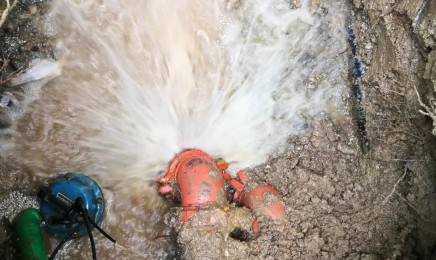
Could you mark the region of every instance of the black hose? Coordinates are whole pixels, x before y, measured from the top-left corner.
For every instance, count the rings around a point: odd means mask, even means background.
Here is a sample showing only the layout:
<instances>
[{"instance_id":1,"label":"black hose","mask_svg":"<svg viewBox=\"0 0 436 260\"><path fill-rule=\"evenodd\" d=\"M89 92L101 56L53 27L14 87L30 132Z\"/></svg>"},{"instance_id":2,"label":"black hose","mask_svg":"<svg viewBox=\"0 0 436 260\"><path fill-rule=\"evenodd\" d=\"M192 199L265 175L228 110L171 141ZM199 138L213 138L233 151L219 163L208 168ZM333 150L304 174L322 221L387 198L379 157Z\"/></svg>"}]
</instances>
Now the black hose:
<instances>
[{"instance_id":1,"label":"black hose","mask_svg":"<svg viewBox=\"0 0 436 260\"><path fill-rule=\"evenodd\" d=\"M83 219L84 219L85 224L89 238L91 246L93 260L97 260L96 253L96 251L94 239L92 233L92 231L90 227L89 218L87 211L84 206L82 202L82 200L80 197L77 199L77 203L79 204Z\"/></svg>"},{"instance_id":2,"label":"black hose","mask_svg":"<svg viewBox=\"0 0 436 260\"><path fill-rule=\"evenodd\" d=\"M89 216L90 215L87 215L88 219L89 222L101 233L108 239L112 242L115 243L116 243L116 240L113 238L97 225Z\"/></svg>"},{"instance_id":3,"label":"black hose","mask_svg":"<svg viewBox=\"0 0 436 260\"><path fill-rule=\"evenodd\" d=\"M99 227L88 214L87 210L83 204L83 200L79 196L69 210L67 210L67 214L64 214L64 219L57 219L54 221L64 224L67 222L71 223L79 223L75 228L68 232L66 236L62 239L53 252L48 260L53 260L58 252L63 246L73 235L76 232L82 227L80 222L84 222L89 238L92 252L93 260L97 260L96 254L96 250L95 243L91 229L91 225L93 226L108 239L112 242L116 244L116 240ZM67 220L71 215L75 220L71 222ZM72 216L74 213L79 215Z\"/></svg>"},{"instance_id":4,"label":"black hose","mask_svg":"<svg viewBox=\"0 0 436 260\"><path fill-rule=\"evenodd\" d=\"M80 227L80 225L77 225L75 228L68 232L66 236L61 240L49 258L49 260L53 260L57 254L63 246L70 238Z\"/></svg>"}]
</instances>

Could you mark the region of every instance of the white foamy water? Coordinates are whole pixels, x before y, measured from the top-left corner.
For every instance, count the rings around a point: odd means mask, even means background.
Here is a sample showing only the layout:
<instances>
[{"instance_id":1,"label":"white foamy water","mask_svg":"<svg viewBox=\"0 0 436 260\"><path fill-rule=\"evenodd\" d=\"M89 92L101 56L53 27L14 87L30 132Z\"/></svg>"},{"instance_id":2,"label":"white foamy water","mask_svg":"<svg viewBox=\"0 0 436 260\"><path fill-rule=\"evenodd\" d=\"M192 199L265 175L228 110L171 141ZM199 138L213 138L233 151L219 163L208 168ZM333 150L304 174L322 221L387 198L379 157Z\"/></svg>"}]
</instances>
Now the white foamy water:
<instances>
[{"instance_id":1,"label":"white foamy water","mask_svg":"<svg viewBox=\"0 0 436 260\"><path fill-rule=\"evenodd\" d=\"M282 1L249 0L245 1L184 1L180 0L146 1L127 0L73 1L55 1L46 27L57 37L61 75L46 86L42 97L20 123L17 149L28 164L42 172L52 172L56 170L82 170L110 183L131 178L154 181L174 155L185 149L194 148L201 149L215 157L221 157L228 161L232 170L256 165L265 161L271 156L284 150L288 137L307 131L304 118L325 110L337 101L338 94L345 88L337 83L346 67L344 55L339 55L346 49L343 12L339 6L321 10L307 8L293 9ZM37 79L39 70L34 69L31 76ZM41 66L41 74L49 71Z\"/></svg>"},{"instance_id":2,"label":"white foamy water","mask_svg":"<svg viewBox=\"0 0 436 260\"><path fill-rule=\"evenodd\" d=\"M56 0L45 24L48 33L57 38L58 61L43 61L15 80L15 84L55 77L39 91L40 82L28 84L25 88L32 100L25 102L27 112L20 117L13 138L16 160L25 165L25 170L35 174L55 174L65 171L80 171L92 176L110 192L105 193L106 214L101 226L121 244L117 248L100 236L96 240L99 255L106 259L162 259L175 257L174 239L166 228L163 216L167 209L157 196L155 187L149 188L173 157L184 149L193 148L201 149L215 157L221 157L229 162L232 170L257 165L286 149L288 137L311 131L307 123L311 117L341 105L340 96L346 89L347 62L343 10L339 6L322 9L312 6L310 1L302 1L304 8L293 9L282 1L268 0L225 1L185 0L78 0L72 1ZM61 253L61 258L90 259L90 249L85 239L69 243ZM53 250L56 245L53 241L50 245Z\"/></svg>"}]
</instances>

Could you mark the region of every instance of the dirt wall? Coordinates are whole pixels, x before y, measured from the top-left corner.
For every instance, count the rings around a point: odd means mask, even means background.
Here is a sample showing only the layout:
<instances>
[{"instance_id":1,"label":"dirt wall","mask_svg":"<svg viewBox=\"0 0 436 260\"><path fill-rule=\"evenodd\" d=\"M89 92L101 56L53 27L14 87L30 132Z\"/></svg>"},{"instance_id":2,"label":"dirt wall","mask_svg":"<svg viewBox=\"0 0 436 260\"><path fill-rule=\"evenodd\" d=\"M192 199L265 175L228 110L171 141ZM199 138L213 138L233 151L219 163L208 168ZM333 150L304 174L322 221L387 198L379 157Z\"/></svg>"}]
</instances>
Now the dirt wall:
<instances>
[{"instance_id":1,"label":"dirt wall","mask_svg":"<svg viewBox=\"0 0 436 260\"><path fill-rule=\"evenodd\" d=\"M436 1L402 1L398 0L376 1L356 0L350 3L352 27L356 35L357 57L366 67L365 72L357 82L362 94L361 101L357 100L350 85L350 107L344 117L316 118L310 123L312 131L310 135L289 139L289 153L271 160L267 165L256 168L252 173L258 180L274 184L284 196L290 221L285 232L270 230L262 235L260 239L251 243L253 250L252 255L258 258L281 259L431 259L436 257L435 184L435 138L432 134L432 119L417 112L421 108L414 88L418 90L424 103L429 104L429 99L434 98L435 66L435 41ZM358 122L357 111L362 111L364 118L364 136ZM367 138L368 150L362 149L362 136Z\"/></svg>"}]
</instances>

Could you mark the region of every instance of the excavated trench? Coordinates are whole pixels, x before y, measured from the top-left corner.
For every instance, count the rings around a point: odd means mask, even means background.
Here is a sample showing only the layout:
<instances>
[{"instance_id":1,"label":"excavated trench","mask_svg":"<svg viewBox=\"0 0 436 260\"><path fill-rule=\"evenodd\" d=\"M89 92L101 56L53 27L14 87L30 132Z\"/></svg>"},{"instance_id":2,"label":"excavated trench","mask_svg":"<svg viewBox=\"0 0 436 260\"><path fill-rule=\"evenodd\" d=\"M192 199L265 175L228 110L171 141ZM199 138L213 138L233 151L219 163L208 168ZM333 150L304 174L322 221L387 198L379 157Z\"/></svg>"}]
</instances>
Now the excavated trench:
<instances>
[{"instance_id":1,"label":"excavated trench","mask_svg":"<svg viewBox=\"0 0 436 260\"><path fill-rule=\"evenodd\" d=\"M431 0L355 0L349 2L349 45L345 54L349 60L349 91L344 97L348 106L340 115L319 115L308 119L309 132L289 139L287 152L271 159L266 163L247 172L258 183L273 184L283 196L289 220L283 229L266 221L261 222L261 235L256 240L231 242L229 259L436 259L436 253L436 145L431 118L420 113L420 106L415 87L425 105L434 100L436 85L436 2ZM1 103L2 147L6 147L15 118L5 116L4 110L13 110L17 117L32 106L21 107L30 91L7 87L7 80L19 70L25 70L31 60L37 58L57 57L51 46L52 39L43 36L33 24L43 18L47 7L46 1L21 1L10 15L0 30L0 56L6 64L2 70L1 92L10 92L16 98ZM167 205L151 210L159 202L135 203L135 198L127 199L123 202L113 203L114 210L125 211L120 205L130 205L130 212L123 216L109 218L103 226L129 250L117 248L102 242L97 254L108 259L115 255L120 259L157 258L168 259L177 257L174 234L166 227L173 219ZM11 219L20 209L37 204L34 195L40 185L47 182L46 177L36 175L21 162L3 154L0 170L0 216ZM60 255L60 259L90 258L89 242L85 238L69 243ZM0 228L0 258L6 257L11 246L4 222ZM199 243L205 249L214 247L215 239L207 239L195 233L187 235L190 243ZM127 241L131 235L147 238L130 248L121 241ZM324 1L312 0L313 4L322 6ZM56 242L46 238L51 249ZM195 251L188 258L196 258ZM300 1L292 1L297 7Z\"/></svg>"}]
</instances>

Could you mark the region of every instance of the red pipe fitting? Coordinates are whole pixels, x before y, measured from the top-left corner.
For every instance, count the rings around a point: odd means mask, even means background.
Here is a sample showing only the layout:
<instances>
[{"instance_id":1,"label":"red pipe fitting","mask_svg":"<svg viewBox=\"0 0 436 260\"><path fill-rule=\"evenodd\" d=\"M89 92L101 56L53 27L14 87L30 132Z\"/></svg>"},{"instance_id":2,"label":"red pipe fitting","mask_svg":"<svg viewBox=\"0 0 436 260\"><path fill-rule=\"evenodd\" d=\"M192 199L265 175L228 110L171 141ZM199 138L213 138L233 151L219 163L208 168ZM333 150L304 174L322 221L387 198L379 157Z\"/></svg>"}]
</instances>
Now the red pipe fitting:
<instances>
[{"instance_id":1,"label":"red pipe fitting","mask_svg":"<svg viewBox=\"0 0 436 260\"><path fill-rule=\"evenodd\" d=\"M187 150L177 155L169 164L165 175L158 180L161 185L158 191L159 194L181 199L182 211L181 222L187 222L193 214L202 208L211 207L220 207L228 205L225 184L227 180L234 187L233 202L248 208L257 215L263 215L268 217L283 224L286 217L286 211L280 200L278 191L270 185L265 185L252 188L248 188L247 185L250 181L243 171L238 172L238 179L233 179L225 171L229 165L222 159L215 160L209 155L202 150ZM254 230L259 231L257 219L253 223Z\"/></svg>"},{"instance_id":2,"label":"red pipe fitting","mask_svg":"<svg viewBox=\"0 0 436 260\"><path fill-rule=\"evenodd\" d=\"M162 185L157 191L163 195L169 195L173 197L180 197L182 208L181 222L187 222L193 214L201 208L208 207L219 207L228 204L225 192L225 182L220 167L214 159L207 154L199 150L188 150L179 154L170 162L165 175L157 181Z\"/></svg>"},{"instance_id":3,"label":"red pipe fitting","mask_svg":"<svg viewBox=\"0 0 436 260\"><path fill-rule=\"evenodd\" d=\"M279 193L275 188L270 185L265 185L256 187L250 190L246 190L246 186L250 180L243 171L239 171L238 173L239 181L233 178L230 182L235 189L233 200L240 205L249 208L253 213L258 214L264 215L275 221L277 221L281 224L283 224L286 218L286 211L284 207L280 201ZM255 231L259 231L258 222L256 217L253 223L253 228Z\"/></svg>"}]
</instances>

